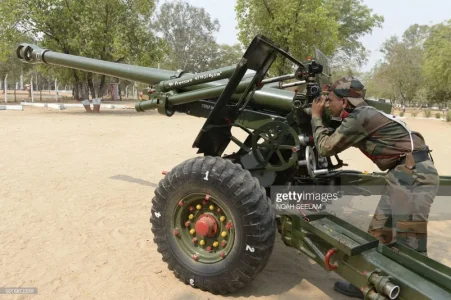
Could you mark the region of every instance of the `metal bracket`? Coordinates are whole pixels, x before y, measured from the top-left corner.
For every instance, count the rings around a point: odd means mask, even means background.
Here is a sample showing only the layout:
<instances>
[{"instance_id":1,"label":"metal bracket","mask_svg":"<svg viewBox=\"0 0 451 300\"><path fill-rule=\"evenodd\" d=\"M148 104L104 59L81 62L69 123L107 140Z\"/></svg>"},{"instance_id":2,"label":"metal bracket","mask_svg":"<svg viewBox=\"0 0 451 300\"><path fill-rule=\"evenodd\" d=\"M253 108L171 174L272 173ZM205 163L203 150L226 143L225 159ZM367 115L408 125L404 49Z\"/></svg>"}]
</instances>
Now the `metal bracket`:
<instances>
[{"instance_id":1,"label":"metal bracket","mask_svg":"<svg viewBox=\"0 0 451 300\"><path fill-rule=\"evenodd\" d=\"M179 78L184 74L187 72L181 69L179 69L174 73L175 74L171 76L170 79L174 79Z\"/></svg>"}]
</instances>

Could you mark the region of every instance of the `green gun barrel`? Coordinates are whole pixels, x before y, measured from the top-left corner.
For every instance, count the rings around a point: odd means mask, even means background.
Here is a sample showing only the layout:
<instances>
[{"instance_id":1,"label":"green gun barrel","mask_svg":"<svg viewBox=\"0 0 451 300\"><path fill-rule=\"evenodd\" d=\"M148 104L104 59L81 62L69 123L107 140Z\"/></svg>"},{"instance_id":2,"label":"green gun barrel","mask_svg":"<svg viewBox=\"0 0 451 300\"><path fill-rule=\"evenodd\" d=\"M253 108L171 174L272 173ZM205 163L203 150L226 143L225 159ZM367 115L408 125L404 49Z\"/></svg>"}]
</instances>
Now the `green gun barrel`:
<instances>
[{"instance_id":1,"label":"green gun barrel","mask_svg":"<svg viewBox=\"0 0 451 300\"><path fill-rule=\"evenodd\" d=\"M161 92L176 88L180 93L167 98L168 104L172 106L220 96L227 83L224 79L229 78L235 70L237 66L230 66L196 74L186 73L140 66L111 62L79 56L55 52L32 44L20 44L16 51L17 57L24 62L32 64L47 64L85 71L153 85L159 84ZM254 94L250 102L266 109L284 112L289 112L292 108L294 92L275 88L270 85L263 87ZM137 103L136 107L137 111L156 109L156 100L148 100ZM369 104L386 112L391 112L391 105L375 101L367 100ZM250 82L247 74L238 86L236 95L245 90Z\"/></svg>"},{"instance_id":2,"label":"green gun barrel","mask_svg":"<svg viewBox=\"0 0 451 300\"><path fill-rule=\"evenodd\" d=\"M174 78L178 72L106 61L95 59L55 52L30 44L20 44L17 50L17 57L24 62L32 64L48 64L90 72L148 84L151 85L160 84L161 90L165 91L171 88L171 84L179 83L177 89L185 93L174 96L174 99L169 99L169 104L174 105L195 101L210 97L218 97L222 92L228 82L220 80L230 77L237 66L231 66L196 74L185 73L181 74L179 78ZM276 110L288 111L291 109L294 92L276 89L271 87L264 87L255 93L251 101L259 105ZM151 100L139 102L140 111L154 108ZM244 78L239 87L239 90L245 90L250 81ZM218 73L222 74L219 76L213 76ZM188 82L191 78L194 82Z\"/></svg>"}]
</instances>

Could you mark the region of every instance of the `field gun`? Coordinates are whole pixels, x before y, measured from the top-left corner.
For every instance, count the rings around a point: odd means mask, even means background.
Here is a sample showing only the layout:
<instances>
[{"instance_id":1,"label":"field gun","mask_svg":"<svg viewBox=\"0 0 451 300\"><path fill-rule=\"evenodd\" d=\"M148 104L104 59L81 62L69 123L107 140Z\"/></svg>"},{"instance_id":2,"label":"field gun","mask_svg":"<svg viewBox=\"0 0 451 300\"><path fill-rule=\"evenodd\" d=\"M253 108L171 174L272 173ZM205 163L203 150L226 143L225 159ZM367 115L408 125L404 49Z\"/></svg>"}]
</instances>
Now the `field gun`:
<instances>
[{"instance_id":1,"label":"field gun","mask_svg":"<svg viewBox=\"0 0 451 300\"><path fill-rule=\"evenodd\" d=\"M367 299L451 299L451 269L396 242L384 246L375 238L327 210L335 204L333 199L309 199L293 205L290 192L329 193L341 199L345 195L365 195L380 194L384 181L384 173L365 173L341 168L346 164L336 155L336 165L330 157L321 157L316 150L310 125L311 100L321 94L323 86L330 83L330 66L327 57L315 48L315 58L300 62L265 36L257 35L236 65L196 74L126 65L53 52L34 45L22 44L17 49L17 57L27 63L43 63L92 72L145 83L149 85L148 100L136 102L137 112L155 109L160 113L170 117L177 112L207 118L192 146L202 155L186 160L167 172L156 189L152 204L150 220L155 243L169 269L184 283L216 294L226 294L236 291L250 283L265 267L272 253L277 231L285 245L297 249L327 270L335 272L361 289ZM272 78L267 75L278 54L293 63L293 73ZM366 100L371 105L390 114L391 106L385 103ZM324 119L332 132L341 122L326 115ZM232 135L232 127L242 129L248 137L243 141ZM239 148L238 152L223 154L230 142L234 142ZM441 186L451 186L451 176L441 176ZM293 92L284 87L301 87ZM285 80L295 80L282 85Z\"/></svg>"}]
</instances>

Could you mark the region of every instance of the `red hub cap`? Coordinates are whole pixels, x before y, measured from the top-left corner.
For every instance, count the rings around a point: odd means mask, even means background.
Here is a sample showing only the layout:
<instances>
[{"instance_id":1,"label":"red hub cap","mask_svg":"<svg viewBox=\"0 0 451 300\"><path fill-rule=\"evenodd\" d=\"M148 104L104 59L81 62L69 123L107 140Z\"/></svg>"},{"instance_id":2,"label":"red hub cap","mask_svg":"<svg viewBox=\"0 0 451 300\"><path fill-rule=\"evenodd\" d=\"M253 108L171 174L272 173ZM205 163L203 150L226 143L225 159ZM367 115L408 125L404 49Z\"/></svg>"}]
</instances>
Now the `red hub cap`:
<instances>
[{"instance_id":1,"label":"red hub cap","mask_svg":"<svg viewBox=\"0 0 451 300\"><path fill-rule=\"evenodd\" d=\"M215 235L217 231L218 227L214 217L210 216L212 215L205 214L199 217L195 224L195 229L198 235L202 236L203 237L211 237Z\"/></svg>"}]
</instances>

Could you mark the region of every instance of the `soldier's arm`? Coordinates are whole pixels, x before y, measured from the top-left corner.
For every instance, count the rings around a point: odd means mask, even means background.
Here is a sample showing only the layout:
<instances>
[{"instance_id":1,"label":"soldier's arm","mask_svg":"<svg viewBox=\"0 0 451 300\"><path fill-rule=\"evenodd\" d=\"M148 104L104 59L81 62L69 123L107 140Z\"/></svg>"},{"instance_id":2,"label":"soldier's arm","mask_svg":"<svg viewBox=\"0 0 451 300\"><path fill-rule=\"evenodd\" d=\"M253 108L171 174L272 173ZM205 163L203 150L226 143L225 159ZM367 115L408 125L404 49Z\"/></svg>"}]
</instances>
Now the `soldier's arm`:
<instances>
[{"instance_id":1,"label":"soldier's arm","mask_svg":"<svg viewBox=\"0 0 451 300\"><path fill-rule=\"evenodd\" d=\"M329 136L328 134L328 130L324 125L321 118L314 117L311 122L315 144L320 155L323 156L331 156L341 152L352 146L354 146L368 136L367 132L364 129L360 121L351 114L343 120L341 125L336 129L334 133Z\"/></svg>"}]
</instances>

